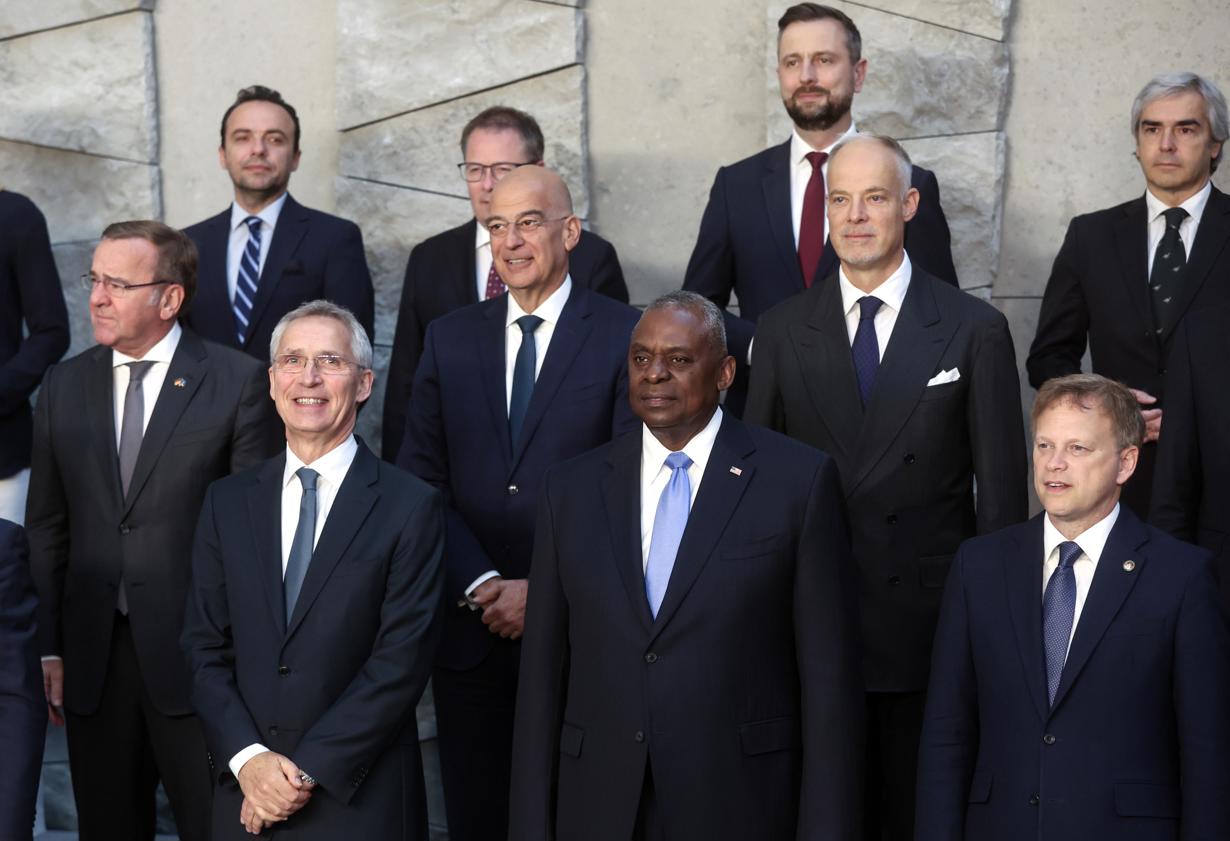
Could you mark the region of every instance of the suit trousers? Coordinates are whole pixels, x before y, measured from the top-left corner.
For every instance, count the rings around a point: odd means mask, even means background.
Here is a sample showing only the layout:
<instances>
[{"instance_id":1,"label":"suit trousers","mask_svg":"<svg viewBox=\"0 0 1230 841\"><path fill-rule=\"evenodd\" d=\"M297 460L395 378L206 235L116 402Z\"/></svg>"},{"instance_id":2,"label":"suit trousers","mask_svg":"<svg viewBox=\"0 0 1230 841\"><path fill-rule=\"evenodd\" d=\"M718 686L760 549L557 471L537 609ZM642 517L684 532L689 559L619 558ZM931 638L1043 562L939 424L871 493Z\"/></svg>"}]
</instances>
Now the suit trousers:
<instances>
[{"instance_id":1,"label":"suit trousers","mask_svg":"<svg viewBox=\"0 0 1230 841\"><path fill-rule=\"evenodd\" d=\"M925 692L897 693L869 692L866 696L866 730L867 740L864 808L864 838L868 841L908 841L914 837L915 791L919 749L925 702Z\"/></svg>"},{"instance_id":2,"label":"suit trousers","mask_svg":"<svg viewBox=\"0 0 1230 841\"><path fill-rule=\"evenodd\" d=\"M160 779L168 795L181 841L205 841L210 837L209 821L212 787L208 758L202 729L196 716L166 716L155 709L144 687L128 620L117 613L112 639L108 672L98 710L88 715L66 714L69 757L81 841L108 841L112 839L143 841L155 836L155 792ZM65 667L71 681L71 663Z\"/></svg>"}]
</instances>

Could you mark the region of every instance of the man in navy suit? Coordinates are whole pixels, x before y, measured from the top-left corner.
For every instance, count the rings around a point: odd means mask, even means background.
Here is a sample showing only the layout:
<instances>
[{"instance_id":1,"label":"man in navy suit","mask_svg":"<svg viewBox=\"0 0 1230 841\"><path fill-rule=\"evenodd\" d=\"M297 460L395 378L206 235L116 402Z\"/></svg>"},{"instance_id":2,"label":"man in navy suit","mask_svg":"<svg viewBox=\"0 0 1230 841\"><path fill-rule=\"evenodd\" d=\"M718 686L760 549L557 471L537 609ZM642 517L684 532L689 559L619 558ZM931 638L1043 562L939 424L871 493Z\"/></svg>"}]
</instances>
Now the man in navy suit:
<instances>
[{"instance_id":1,"label":"man in navy suit","mask_svg":"<svg viewBox=\"0 0 1230 841\"><path fill-rule=\"evenodd\" d=\"M192 701L205 727L214 770L213 839L238 839L270 829L278 838L427 840L428 832L415 708L427 682L438 639L444 522L441 496L417 479L377 459L353 433L359 403L371 396L372 351L364 330L351 313L327 301L315 301L286 314L273 331L268 388L286 428L285 453L209 487L201 513L192 557L192 581L182 639L193 673Z\"/></svg>"},{"instance_id":2,"label":"man in navy suit","mask_svg":"<svg viewBox=\"0 0 1230 841\"><path fill-rule=\"evenodd\" d=\"M300 123L295 109L276 91L256 84L240 91L222 119L219 160L234 185L234 202L228 210L185 229L199 249L199 294L184 319L201 337L242 350L266 362L272 331L283 315L305 302L325 298L352 311L372 339L374 332L374 294L360 230L353 222L302 206L286 190L300 159Z\"/></svg>"},{"instance_id":3,"label":"man in navy suit","mask_svg":"<svg viewBox=\"0 0 1230 841\"><path fill-rule=\"evenodd\" d=\"M862 687L858 671L857 608L837 463L825 454L770 431L744 424L718 408L719 394L733 378L735 362L726 352L722 313L699 294L671 292L650 306L635 329L628 356L631 402L642 427L549 472L538 519L516 725L511 830L512 841L661 841L665 839L857 839L861 817Z\"/></svg>"},{"instance_id":4,"label":"man in navy suit","mask_svg":"<svg viewBox=\"0 0 1230 841\"><path fill-rule=\"evenodd\" d=\"M814 3L792 5L779 20L777 77L783 102L796 128L789 141L718 170L685 276L684 288L701 294L726 309L735 293L739 315L726 315L730 349L740 367L724 406L741 415L746 392L746 370L758 318L774 305L836 274L838 259L829 242L824 204L828 154L841 139L856 132L850 111L854 95L862 89L868 61L861 57L861 36L853 21L840 10ZM933 172L914 166L910 184L919 192L918 212L906 227L905 247L915 265L946 282L957 284L948 227L940 202L938 185Z\"/></svg>"},{"instance_id":5,"label":"man in navy suit","mask_svg":"<svg viewBox=\"0 0 1230 841\"><path fill-rule=\"evenodd\" d=\"M1136 398L1126 387L1096 375L1078 374L1051 380L1040 390L1032 410L1034 485L1045 512L1028 522L964 542L953 563L939 620L920 755L916 840L921 841L1081 841L1088 839L1188 840L1230 838L1230 631L1218 600L1207 553L1143 524L1120 500L1121 488L1134 472L1145 428Z\"/></svg>"},{"instance_id":6,"label":"man in navy suit","mask_svg":"<svg viewBox=\"0 0 1230 841\"><path fill-rule=\"evenodd\" d=\"M423 353L424 335L429 322L458 308L501 294L506 289L494 263L490 237L482 221L489 215L491 193L499 180L518 166L544 165L544 138L538 123L530 114L505 106L494 106L479 113L465 125L461 137L462 162L458 166L467 187L474 219L429 238L412 249L406 268L397 325L389 365L383 414L382 456L395 463L403 438L407 406L417 365ZM573 283L625 303L630 299L614 246L596 234L583 230L575 248L569 253L569 272Z\"/></svg>"},{"instance_id":7,"label":"man in navy suit","mask_svg":"<svg viewBox=\"0 0 1230 841\"><path fill-rule=\"evenodd\" d=\"M36 650L36 598L28 567L28 546L21 526L0 518L0 744L4 744L5 758L0 764L0 838L12 841L27 841L31 838L47 720L47 709L42 690L42 674Z\"/></svg>"},{"instance_id":8,"label":"man in navy suit","mask_svg":"<svg viewBox=\"0 0 1230 841\"><path fill-rule=\"evenodd\" d=\"M485 224L491 235L495 265L509 292L442 317L428 327L399 464L445 491L449 502L445 597L446 629L433 680L449 835L455 841L485 841L506 837L513 714L536 507L546 469L599 445L636 424L627 402L626 351L637 311L572 282L568 260L582 233L566 187L559 175L543 167L523 167L507 175L494 190Z\"/></svg>"}]
</instances>

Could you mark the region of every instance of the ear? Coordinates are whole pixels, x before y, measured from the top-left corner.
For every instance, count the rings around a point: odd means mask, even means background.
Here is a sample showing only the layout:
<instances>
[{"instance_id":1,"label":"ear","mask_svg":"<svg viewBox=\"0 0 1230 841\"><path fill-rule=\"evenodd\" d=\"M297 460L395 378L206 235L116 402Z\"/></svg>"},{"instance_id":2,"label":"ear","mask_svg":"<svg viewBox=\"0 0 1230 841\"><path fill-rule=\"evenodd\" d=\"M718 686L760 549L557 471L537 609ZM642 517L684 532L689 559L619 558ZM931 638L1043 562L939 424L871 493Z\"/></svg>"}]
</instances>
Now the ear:
<instances>
[{"instance_id":1,"label":"ear","mask_svg":"<svg viewBox=\"0 0 1230 841\"><path fill-rule=\"evenodd\" d=\"M289 172L297 171L300 161L301 153L301 149L299 149L294 151L293 155L290 162Z\"/></svg>"},{"instance_id":2,"label":"ear","mask_svg":"<svg viewBox=\"0 0 1230 841\"><path fill-rule=\"evenodd\" d=\"M218 149L218 157L220 168L226 170L227 166L226 155L224 146L220 146Z\"/></svg>"},{"instance_id":3,"label":"ear","mask_svg":"<svg viewBox=\"0 0 1230 841\"><path fill-rule=\"evenodd\" d=\"M269 392L270 398L276 402L277 398L276 391L276 376L272 363L268 369L269 383Z\"/></svg>"},{"instance_id":4,"label":"ear","mask_svg":"<svg viewBox=\"0 0 1230 841\"><path fill-rule=\"evenodd\" d=\"M374 379L374 372L370 369L366 369L361 373L358 390L356 397L356 403L361 403L367 401L371 395Z\"/></svg>"},{"instance_id":5,"label":"ear","mask_svg":"<svg viewBox=\"0 0 1230 841\"><path fill-rule=\"evenodd\" d=\"M867 58L862 58L854 65L854 93L861 92L866 77L867 67Z\"/></svg>"},{"instance_id":6,"label":"ear","mask_svg":"<svg viewBox=\"0 0 1230 841\"><path fill-rule=\"evenodd\" d=\"M920 197L919 191L915 187L910 187L906 194L903 204L903 215L904 221L908 222L916 215Z\"/></svg>"},{"instance_id":7,"label":"ear","mask_svg":"<svg viewBox=\"0 0 1230 841\"><path fill-rule=\"evenodd\" d=\"M723 391L727 390L733 382L736 370L736 361L734 357L728 355L720 362L718 372L718 389Z\"/></svg>"},{"instance_id":8,"label":"ear","mask_svg":"<svg viewBox=\"0 0 1230 841\"><path fill-rule=\"evenodd\" d=\"M575 248L579 241L582 229L580 219L574 215L571 215L564 221L563 232L564 243L566 250L570 252Z\"/></svg>"},{"instance_id":9,"label":"ear","mask_svg":"<svg viewBox=\"0 0 1230 841\"><path fill-rule=\"evenodd\" d=\"M168 284L162 294L159 303L159 317L166 322L177 318L184 301L185 291L181 284Z\"/></svg>"},{"instance_id":10,"label":"ear","mask_svg":"<svg viewBox=\"0 0 1230 841\"><path fill-rule=\"evenodd\" d=\"M1121 487L1132 476L1137 466L1139 455L1139 448L1135 446L1130 446L1123 449L1119 455L1119 459L1118 472L1116 478L1116 483Z\"/></svg>"}]
</instances>

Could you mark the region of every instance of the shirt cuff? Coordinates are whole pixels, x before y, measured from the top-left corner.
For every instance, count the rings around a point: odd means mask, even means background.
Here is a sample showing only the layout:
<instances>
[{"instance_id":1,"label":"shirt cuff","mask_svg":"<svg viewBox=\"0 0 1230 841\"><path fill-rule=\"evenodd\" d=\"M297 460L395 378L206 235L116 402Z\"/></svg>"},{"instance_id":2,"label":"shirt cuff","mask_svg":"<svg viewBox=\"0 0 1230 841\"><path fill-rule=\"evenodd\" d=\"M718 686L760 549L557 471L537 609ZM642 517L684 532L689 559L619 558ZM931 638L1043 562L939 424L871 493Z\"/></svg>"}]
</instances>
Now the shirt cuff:
<instances>
[{"instance_id":1,"label":"shirt cuff","mask_svg":"<svg viewBox=\"0 0 1230 841\"><path fill-rule=\"evenodd\" d=\"M56 661L62 661L62 657L58 655L46 655L41 657L41 662Z\"/></svg>"},{"instance_id":2,"label":"shirt cuff","mask_svg":"<svg viewBox=\"0 0 1230 841\"><path fill-rule=\"evenodd\" d=\"M748 366L750 367L752 363L752 350L754 346L754 336L749 342L746 361Z\"/></svg>"},{"instance_id":3,"label":"shirt cuff","mask_svg":"<svg viewBox=\"0 0 1230 841\"><path fill-rule=\"evenodd\" d=\"M263 745L258 743L254 743L235 754L230 760L228 765L233 775L238 779L239 773L243 766L256 755L269 751L269 749Z\"/></svg>"},{"instance_id":4,"label":"shirt cuff","mask_svg":"<svg viewBox=\"0 0 1230 841\"><path fill-rule=\"evenodd\" d=\"M480 605L473 601L473 597L475 590L484 583L489 580L500 576L499 572L495 570L491 570L477 577L464 591L464 604L468 605L470 609L475 611L480 609ZM458 606L461 606L461 601Z\"/></svg>"}]
</instances>

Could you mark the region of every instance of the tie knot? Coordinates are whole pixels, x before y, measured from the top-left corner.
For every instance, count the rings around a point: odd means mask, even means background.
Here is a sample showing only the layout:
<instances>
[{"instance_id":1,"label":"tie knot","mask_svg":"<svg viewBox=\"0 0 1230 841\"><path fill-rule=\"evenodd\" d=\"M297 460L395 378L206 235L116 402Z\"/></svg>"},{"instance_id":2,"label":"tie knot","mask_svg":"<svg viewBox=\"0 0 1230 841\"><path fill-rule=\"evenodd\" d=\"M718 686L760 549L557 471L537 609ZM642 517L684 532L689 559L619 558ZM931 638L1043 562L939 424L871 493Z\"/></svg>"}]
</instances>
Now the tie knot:
<instances>
[{"instance_id":1,"label":"tie knot","mask_svg":"<svg viewBox=\"0 0 1230 841\"><path fill-rule=\"evenodd\" d=\"M666 466L674 470L683 469L687 469L693 464L693 460L684 452L672 452L667 457L665 461Z\"/></svg>"},{"instance_id":2,"label":"tie knot","mask_svg":"<svg viewBox=\"0 0 1230 841\"><path fill-rule=\"evenodd\" d=\"M1066 541L1060 544L1060 555L1059 568L1069 568L1081 554L1083 550L1077 543L1070 541Z\"/></svg>"},{"instance_id":3,"label":"tie knot","mask_svg":"<svg viewBox=\"0 0 1230 841\"><path fill-rule=\"evenodd\" d=\"M130 385L140 383L153 365L153 361L136 361L127 363L130 373Z\"/></svg>"},{"instance_id":4,"label":"tie knot","mask_svg":"<svg viewBox=\"0 0 1230 841\"><path fill-rule=\"evenodd\" d=\"M1182 221L1188 217L1188 211L1181 207L1173 207L1166 209L1163 213L1167 227L1177 230L1180 228Z\"/></svg>"},{"instance_id":5,"label":"tie knot","mask_svg":"<svg viewBox=\"0 0 1230 841\"><path fill-rule=\"evenodd\" d=\"M828 153L813 151L806 154L806 158L811 164L814 170L819 170L828 159Z\"/></svg>"},{"instance_id":6,"label":"tie knot","mask_svg":"<svg viewBox=\"0 0 1230 841\"><path fill-rule=\"evenodd\" d=\"M872 319L883 304L881 300L873 296L864 296L858 300L860 311L860 320Z\"/></svg>"},{"instance_id":7,"label":"tie knot","mask_svg":"<svg viewBox=\"0 0 1230 841\"><path fill-rule=\"evenodd\" d=\"M538 327L543 321L541 317L530 315L525 315L518 318L515 322L521 330L524 335L531 334L535 332Z\"/></svg>"},{"instance_id":8,"label":"tie knot","mask_svg":"<svg viewBox=\"0 0 1230 841\"><path fill-rule=\"evenodd\" d=\"M315 491L317 487L318 472L305 466L296 471L297 476L300 480L304 491Z\"/></svg>"},{"instance_id":9,"label":"tie knot","mask_svg":"<svg viewBox=\"0 0 1230 841\"><path fill-rule=\"evenodd\" d=\"M249 216L243 221L248 227L251 235L259 236L261 223L262 220L256 216Z\"/></svg>"}]
</instances>

